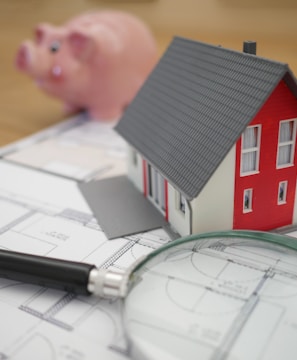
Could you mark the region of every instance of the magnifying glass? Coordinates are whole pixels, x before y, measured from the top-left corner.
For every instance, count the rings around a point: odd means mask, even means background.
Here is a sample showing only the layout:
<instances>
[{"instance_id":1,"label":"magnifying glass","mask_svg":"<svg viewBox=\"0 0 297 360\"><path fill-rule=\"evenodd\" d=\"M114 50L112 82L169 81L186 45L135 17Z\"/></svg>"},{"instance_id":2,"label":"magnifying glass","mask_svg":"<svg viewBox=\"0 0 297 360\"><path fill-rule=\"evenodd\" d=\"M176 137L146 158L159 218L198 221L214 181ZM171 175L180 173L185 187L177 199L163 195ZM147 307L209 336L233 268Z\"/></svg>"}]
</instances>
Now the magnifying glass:
<instances>
[{"instance_id":1,"label":"magnifying glass","mask_svg":"<svg viewBox=\"0 0 297 360\"><path fill-rule=\"evenodd\" d=\"M98 269L92 265L20 254L19 265L23 260L22 280L75 292L110 297L116 296L121 298L123 324L131 356L135 359L171 360L176 359L208 359L212 360L227 359L296 359L297 350L297 239L287 236L263 232L247 231L228 231L194 235L173 241L154 251L136 263L126 272L115 272ZM15 262L15 253L3 251L0 255L0 273L4 274L2 257L7 254L6 262ZM13 279L21 279L18 273L6 265L6 277ZM34 273L38 269L38 276Z\"/></svg>"}]
</instances>

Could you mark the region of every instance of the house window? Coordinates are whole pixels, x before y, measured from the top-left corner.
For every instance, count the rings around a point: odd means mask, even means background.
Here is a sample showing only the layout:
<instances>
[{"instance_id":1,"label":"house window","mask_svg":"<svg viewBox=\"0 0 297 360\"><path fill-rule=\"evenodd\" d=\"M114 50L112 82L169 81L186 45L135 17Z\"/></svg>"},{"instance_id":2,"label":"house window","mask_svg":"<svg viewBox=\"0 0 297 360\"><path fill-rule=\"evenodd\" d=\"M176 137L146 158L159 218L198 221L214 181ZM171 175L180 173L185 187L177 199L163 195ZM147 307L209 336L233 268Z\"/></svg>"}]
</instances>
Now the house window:
<instances>
[{"instance_id":1,"label":"house window","mask_svg":"<svg viewBox=\"0 0 297 360\"><path fill-rule=\"evenodd\" d=\"M284 204L286 203L287 193L287 187L288 183L287 181L283 181L279 183L278 194L278 203L279 205Z\"/></svg>"},{"instance_id":2,"label":"house window","mask_svg":"<svg viewBox=\"0 0 297 360\"><path fill-rule=\"evenodd\" d=\"M278 152L277 163L277 167L284 167L292 165L293 163L295 145L296 133L296 123L293 119L288 121L280 121L279 133Z\"/></svg>"},{"instance_id":3,"label":"house window","mask_svg":"<svg viewBox=\"0 0 297 360\"><path fill-rule=\"evenodd\" d=\"M259 161L260 139L260 126L250 126L252 127L247 127L242 136L242 142L241 165L241 175L247 175L258 171Z\"/></svg>"},{"instance_id":4,"label":"house window","mask_svg":"<svg viewBox=\"0 0 297 360\"><path fill-rule=\"evenodd\" d=\"M155 169L149 164L147 166L148 172L147 170L148 178L148 193L149 197L158 208L162 210L162 212L165 212L166 203L165 184L165 180L163 176Z\"/></svg>"},{"instance_id":5,"label":"house window","mask_svg":"<svg viewBox=\"0 0 297 360\"><path fill-rule=\"evenodd\" d=\"M176 197L177 201L176 202L177 208L181 213L185 214L186 204L186 200L184 196L179 192L176 192Z\"/></svg>"},{"instance_id":6,"label":"house window","mask_svg":"<svg viewBox=\"0 0 297 360\"><path fill-rule=\"evenodd\" d=\"M245 191L244 189L243 200L243 211L244 213L251 212L252 210L252 197L253 193L252 189L246 189Z\"/></svg>"},{"instance_id":7,"label":"house window","mask_svg":"<svg viewBox=\"0 0 297 360\"><path fill-rule=\"evenodd\" d=\"M135 167L139 164L138 163L137 152L134 150L132 150L132 162Z\"/></svg>"}]
</instances>

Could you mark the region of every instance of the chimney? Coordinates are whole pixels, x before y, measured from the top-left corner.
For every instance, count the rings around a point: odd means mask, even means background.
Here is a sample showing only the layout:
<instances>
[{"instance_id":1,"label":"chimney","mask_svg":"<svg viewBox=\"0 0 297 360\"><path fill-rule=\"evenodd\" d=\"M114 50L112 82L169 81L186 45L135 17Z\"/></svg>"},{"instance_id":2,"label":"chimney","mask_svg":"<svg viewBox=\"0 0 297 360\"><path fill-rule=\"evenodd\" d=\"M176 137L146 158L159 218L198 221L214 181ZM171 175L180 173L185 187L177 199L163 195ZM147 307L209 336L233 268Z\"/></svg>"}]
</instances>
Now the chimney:
<instances>
[{"instance_id":1,"label":"chimney","mask_svg":"<svg viewBox=\"0 0 297 360\"><path fill-rule=\"evenodd\" d=\"M254 55L256 55L256 42L254 41L244 41L243 46L243 52L246 53Z\"/></svg>"}]
</instances>

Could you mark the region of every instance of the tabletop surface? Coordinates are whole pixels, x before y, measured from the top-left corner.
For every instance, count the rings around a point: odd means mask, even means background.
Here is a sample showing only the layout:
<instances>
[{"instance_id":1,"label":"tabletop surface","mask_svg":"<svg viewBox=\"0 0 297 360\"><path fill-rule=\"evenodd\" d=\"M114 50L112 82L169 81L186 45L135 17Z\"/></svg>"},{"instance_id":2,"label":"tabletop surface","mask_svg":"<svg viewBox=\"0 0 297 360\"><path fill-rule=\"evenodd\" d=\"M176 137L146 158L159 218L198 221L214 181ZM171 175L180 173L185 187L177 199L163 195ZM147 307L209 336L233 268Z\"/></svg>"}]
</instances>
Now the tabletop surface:
<instances>
[{"instance_id":1,"label":"tabletop surface","mask_svg":"<svg viewBox=\"0 0 297 360\"><path fill-rule=\"evenodd\" d=\"M1 26L0 39L1 47L0 58L1 62L0 73L0 107L1 111L0 120L0 146L4 145L52 125L60 122L66 117L62 110L62 104L57 100L50 97L38 89L32 80L24 74L17 71L14 65L14 60L19 44L24 40L32 37L33 29L39 21L57 19L57 24L72 16L74 12L82 11L88 9L88 1L83 2L73 1L77 6L73 8L67 6L67 0L64 4L57 0L53 0L49 3L33 0L24 2L20 0L12 0L8 2L0 2L0 20ZM275 36L275 34L268 35L264 32L257 34L258 54L271 59L288 63L292 71L297 75L297 47L296 34L288 34L288 36ZM194 26L192 31L175 31L175 29L163 31L158 30L154 32L156 36L160 57L174 35L186 36L190 38L224 46L237 50L241 49L242 35L235 32L226 34L215 31L198 32ZM285 18L279 21L286 22ZM256 35L251 31L252 36ZM78 3L82 4L79 8Z\"/></svg>"}]
</instances>

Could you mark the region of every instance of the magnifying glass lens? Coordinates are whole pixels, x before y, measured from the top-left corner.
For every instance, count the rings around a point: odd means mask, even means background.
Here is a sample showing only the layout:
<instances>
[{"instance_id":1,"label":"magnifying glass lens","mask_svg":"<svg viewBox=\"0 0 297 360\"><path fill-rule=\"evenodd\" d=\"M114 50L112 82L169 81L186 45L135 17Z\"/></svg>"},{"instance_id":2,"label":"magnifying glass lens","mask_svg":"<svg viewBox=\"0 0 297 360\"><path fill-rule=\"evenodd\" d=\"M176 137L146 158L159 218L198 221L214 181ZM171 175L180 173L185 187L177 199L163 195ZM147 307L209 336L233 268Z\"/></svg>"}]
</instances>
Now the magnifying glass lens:
<instances>
[{"instance_id":1,"label":"magnifying glass lens","mask_svg":"<svg viewBox=\"0 0 297 360\"><path fill-rule=\"evenodd\" d=\"M133 283L124 303L124 322L131 345L133 357L139 359L185 359L190 360L195 359L290 359L295 357L297 352L296 332L297 326L297 251L297 240L279 235L244 232L232 232L221 235L215 234L187 238L156 251L135 269L131 278Z\"/></svg>"}]
</instances>

